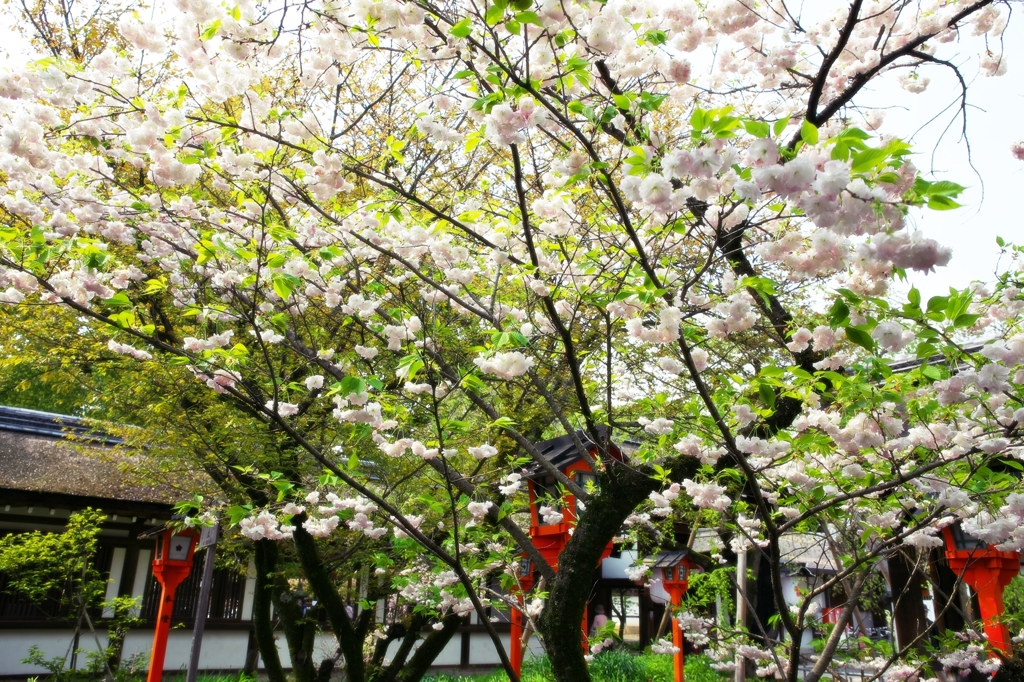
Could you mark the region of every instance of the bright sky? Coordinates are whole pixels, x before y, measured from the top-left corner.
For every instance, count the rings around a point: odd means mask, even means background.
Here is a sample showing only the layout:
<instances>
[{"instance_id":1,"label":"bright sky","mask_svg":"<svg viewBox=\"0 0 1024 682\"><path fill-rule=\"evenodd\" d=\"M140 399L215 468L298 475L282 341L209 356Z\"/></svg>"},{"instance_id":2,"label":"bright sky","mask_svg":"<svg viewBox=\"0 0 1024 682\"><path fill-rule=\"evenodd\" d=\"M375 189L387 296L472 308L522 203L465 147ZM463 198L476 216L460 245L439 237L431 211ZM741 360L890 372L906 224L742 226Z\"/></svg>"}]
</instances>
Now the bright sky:
<instances>
[{"instance_id":1,"label":"bright sky","mask_svg":"<svg viewBox=\"0 0 1024 682\"><path fill-rule=\"evenodd\" d=\"M914 163L924 172L933 171L936 179L949 179L969 188L961 198L963 208L944 212L915 211L912 219L918 229L954 250L950 265L926 276L915 273L910 279L925 297L948 293L948 286L962 288L974 280L991 281L998 257L997 236L1024 243L1018 191L1024 193L1024 163L1013 158L1010 145L1024 137L1021 112L1024 107L1024 25L1016 15L1004 35L1008 72L999 78L977 76L976 51L982 44L977 38L961 46L959 58L949 60L962 65L968 88L967 138L962 136L962 120L954 117L961 89L951 70L939 68L928 71L932 83L925 93L911 96L896 85L893 78L859 100L861 106L889 106L884 130L913 142L916 152ZM929 124L929 120L949 105L950 109Z\"/></svg>"},{"instance_id":2,"label":"bright sky","mask_svg":"<svg viewBox=\"0 0 1024 682\"><path fill-rule=\"evenodd\" d=\"M998 259L996 236L1024 243L1017 192L1024 192L1024 163L1013 158L1010 145L1024 137L1021 113L1024 104L1024 18L1016 16L1004 35L1004 53L1010 66L1007 75L990 79L977 75L977 55L985 46L978 38L966 38L962 43L943 46L940 55L962 66L969 88L966 141L961 133L963 123L957 115L960 87L952 73L938 66L926 71L932 82L925 94L913 95L901 90L893 74L857 99L859 106L884 108L887 112L884 131L912 142L917 152L913 162L924 172L933 172L935 179L950 179L968 187L961 209L945 212L915 211L911 220L918 230L954 249L951 264L929 275L913 273L910 280L926 297L947 293L949 286L961 288L976 279L990 281ZM10 16L5 12L0 15L0 28L6 35L0 50L0 68L10 61L20 62L25 45L10 25ZM827 12L842 0L817 3L805 3L805 14Z\"/></svg>"}]
</instances>

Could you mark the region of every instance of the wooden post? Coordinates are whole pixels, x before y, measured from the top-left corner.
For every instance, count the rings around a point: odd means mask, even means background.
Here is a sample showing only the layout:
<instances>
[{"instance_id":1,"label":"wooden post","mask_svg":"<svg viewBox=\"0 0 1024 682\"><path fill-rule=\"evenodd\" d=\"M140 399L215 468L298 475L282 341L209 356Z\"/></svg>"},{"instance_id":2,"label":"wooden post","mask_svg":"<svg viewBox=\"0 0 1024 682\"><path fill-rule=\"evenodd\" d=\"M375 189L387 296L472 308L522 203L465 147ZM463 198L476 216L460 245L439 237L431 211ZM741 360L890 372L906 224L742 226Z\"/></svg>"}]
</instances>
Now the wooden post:
<instances>
[{"instance_id":1,"label":"wooden post","mask_svg":"<svg viewBox=\"0 0 1024 682\"><path fill-rule=\"evenodd\" d=\"M684 682L685 657L684 648L684 642L682 629L676 617L672 617L673 639L673 646L679 650L674 656L674 676L675 682ZM673 599L673 606L678 607L677 599Z\"/></svg>"},{"instance_id":2,"label":"wooden post","mask_svg":"<svg viewBox=\"0 0 1024 682\"><path fill-rule=\"evenodd\" d=\"M206 555L204 559L204 569L195 619L191 653L189 666L185 682L196 682L200 654L206 619L209 611L209 602L213 576L217 537L219 529L219 521L212 526L203 529L199 544L200 549L206 547Z\"/></svg>"},{"instance_id":3,"label":"wooden post","mask_svg":"<svg viewBox=\"0 0 1024 682\"><path fill-rule=\"evenodd\" d=\"M513 608L511 615L510 648L510 661L513 669L518 677L521 675L521 668L523 657L522 643L523 615L519 609ZM521 608L523 603L520 594L519 599Z\"/></svg>"},{"instance_id":4,"label":"wooden post","mask_svg":"<svg viewBox=\"0 0 1024 682\"><path fill-rule=\"evenodd\" d=\"M161 581L161 598L154 635L153 646L147 678L147 682L162 682L164 663L167 643L174 607L176 589L187 573L176 580Z\"/></svg>"},{"instance_id":5,"label":"wooden post","mask_svg":"<svg viewBox=\"0 0 1024 682\"><path fill-rule=\"evenodd\" d=\"M167 527L154 531L157 542L157 549L152 565L153 574L161 586L161 596L150 661L147 682L162 682L165 654L174 608L176 590L189 574L191 569L197 533L189 528L175 532Z\"/></svg>"}]
</instances>

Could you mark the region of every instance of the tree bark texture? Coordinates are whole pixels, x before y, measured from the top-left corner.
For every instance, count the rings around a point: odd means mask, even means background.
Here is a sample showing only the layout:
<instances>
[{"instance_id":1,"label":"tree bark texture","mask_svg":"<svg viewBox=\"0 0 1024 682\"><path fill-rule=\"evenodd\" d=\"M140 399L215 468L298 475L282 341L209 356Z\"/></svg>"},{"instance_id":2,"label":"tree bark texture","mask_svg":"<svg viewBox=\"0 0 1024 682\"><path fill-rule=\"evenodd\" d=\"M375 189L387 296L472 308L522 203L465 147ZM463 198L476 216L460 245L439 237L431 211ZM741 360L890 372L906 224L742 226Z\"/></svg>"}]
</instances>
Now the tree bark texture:
<instances>
[{"instance_id":1,"label":"tree bark texture","mask_svg":"<svg viewBox=\"0 0 1024 682\"><path fill-rule=\"evenodd\" d=\"M582 620L592 586L590 578L599 563L602 552L620 530L624 521L658 484L654 479L635 469L611 460L601 480L601 491L592 497L585 512L581 514L573 535L559 558L557 577L551 587L548 601L537 627L544 637L556 682L587 682L591 679L582 647ZM685 463L673 469L673 478L692 475Z\"/></svg>"},{"instance_id":2,"label":"tree bark texture","mask_svg":"<svg viewBox=\"0 0 1024 682\"><path fill-rule=\"evenodd\" d=\"M256 577L253 604L253 624L256 641L269 682L287 682L277 649L271 618L271 608L274 586L274 576L277 566L278 548L272 540L257 540L255 544Z\"/></svg>"},{"instance_id":3,"label":"tree bark texture","mask_svg":"<svg viewBox=\"0 0 1024 682\"><path fill-rule=\"evenodd\" d=\"M928 625L921 589L923 577L918 570L914 559L903 550L898 550L888 560L894 606L894 626L897 644L900 649L905 649L916 640L915 648L924 656L925 638L920 636L926 632Z\"/></svg>"},{"instance_id":4,"label":"tree bark texture","mask_svg":"<svg viewBox=\"0 0 1024 682\"><path fill-rule=\"evenodd\" d=\"M299 560L304 574L318 600L318 606L324 609L339 647L345 659L347 678L348 682L363 682L366 678L366 670L363 657L362 637L356 631L346 611L344 602L335 588L333 580L322 561L312 536L302 528L302 523L305 519L304 514L295 518L295 529L293 537Z\"/></svg>"}]
</instances>

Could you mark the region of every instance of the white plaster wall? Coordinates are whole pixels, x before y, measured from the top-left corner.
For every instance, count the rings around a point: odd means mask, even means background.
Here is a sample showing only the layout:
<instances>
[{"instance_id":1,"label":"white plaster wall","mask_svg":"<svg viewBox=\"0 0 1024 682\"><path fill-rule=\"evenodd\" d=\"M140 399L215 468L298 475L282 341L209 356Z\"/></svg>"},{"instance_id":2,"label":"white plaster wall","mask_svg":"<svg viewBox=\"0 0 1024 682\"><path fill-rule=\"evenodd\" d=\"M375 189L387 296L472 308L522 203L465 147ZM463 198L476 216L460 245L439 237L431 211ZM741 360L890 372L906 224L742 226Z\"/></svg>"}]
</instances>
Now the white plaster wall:
<instances>
[{"instance_id":1,"label":"white plaster wall","mask_svg":"<svg viewBox=\"0 0 1024 682\"><path fill-rule=\"evenodd\" d=\"M488 633L470 633L469 656L469 663L472 665L483 665L487 664L496 665L500 665L500 659ZM510 650L510 633L504 633L499 635L506 652Z\"/></svg>"},{"instance_id":2,"label":"white plaster wall","mask_svg":"<svg viewBox=\"0 0 1024 682\"><path fill-rule=\"evenodd\" d=\"M622 552L620 558L610 557L603 560L601 566L602 578L609 579L628 579L625 569L634 564L636 560L636 554L635 550L627 550Z\"/></svg>"},{"instance_id":3,"label":"white plaster wall","mask_svg":"<svg viewBox=\"0 0 1024 682\"><path fill-rule=\"evenodd\" d=\"M801 598L797 595L796 590L797 583L791 575L783 572L781 581L782 587L782 591L788 604L795 605L801 603ZM814 634L809 628L803 632L801 643L801 649L810 649ZM823 611L825 603L825 595L817 595L814 601L818 604L819 610L819 614ZM818 584L826 578L818 577Z\"/></svg>"},{"instance_id":4,"label":"white plaster wall","mask_svg":"<svg viewBox=\"0 0 1024 682\"><path fill-rule=\"evenodd\" d=\"M141 610L141 605L145 590L147 578L149 574L150 564L150 558L152 554L152 550L146 549L140 549L139 551L135 575L133 579L131 596L136 599L140 605L140 609L136 610L136 616Z\"/></svg>"},{"instance_id":5,"label":"white plaster wall","mask_svg":"<svg viewBox=\"0 0 1024 682\"><path fill-rule=\"evenodd\" d=\"M230 631L213 631L207 630L204 634L201 650L199 664L200 669L240 669L244 666L248 640L248 632L244 630ZM192 633L191 629L179 629L170 631L164 665L164 671L178 671L187 669L191 651ZM126 638L123 656L124 660L136 654L150 655L152 649L153 629L131 631Z\"/></svg>"},{"instance_id":6,"label":"white plaster wall","mask_svg":"<svg viewBox=\"0 0 1024 682\"><path fill-rule=\"evenodd\" d=\"M448 643L434 662L434 666L458 666L461 662L461 634L457 633Z\"/></svg>"},{"instance_id":7,"label":"white plaster wall","mask_svg":"<svg viewBox=\"0 0 1024 682\"><path fill-rule=\"evenodd\" d=\"M111 602L116 598L122 575L126 556L126 548L122 547L116 547L113 551L111 567L105 597L105 602ZM114 616L113 609L105 608L102 615L107 618Z\"/></svg>"},{"instance_id":8,"label":"white plaster wall","mask_svg":"<svg viewBox=\"0 0 1024 682\"><path fill-rule=\"evenodd\" d=\"M47 672L44 668L20 663L28 656L30 647L35 644L42 650L45 658L63 657L68 652L73 636L73 630L4 630L0 640L0 675L33 675ZM97 647L91 633L87 630L80 635L79 648L88 651L95 651ZM85 653L78 655L78 667L84 667L86 663ZM106 646L106 631L98 631L101 645Z\"/></svg>"},{"instance_id":9,"label":"white plaster wall","mask_svg":"<svg viewBox=\"0 0 1024 682\"><path fill-rule=\"evenodd\" d=\"M337 641L331 633L318 633L315 638L314 642L313 661L317 665L326 658L333 658L338 650Z\"/></svg>"},{"instance_id":10,"label":"white plaster wall","mask_svg":"<svg viewBox=\"0 0 1024 682\"><path fill-rule=\"evenodd\" d=\"M250 560L247 570L246 576L246 580L241 617L242 621L249 621L252 617L252 613L255 590L256 576L256 570L254 561Z\"/></svg>"},{"instance_id":11,"label":"white plaster wall","mask_svg":"<svg viewBox=\"0 0 1024 682\"><path fill-rule=\"evenodd\" d=\"M667 604L671 602L671 597L665 589L662 580L658 579L650 581L650 596L653 602L660 604Z\"/></svg>"}]
</instances>

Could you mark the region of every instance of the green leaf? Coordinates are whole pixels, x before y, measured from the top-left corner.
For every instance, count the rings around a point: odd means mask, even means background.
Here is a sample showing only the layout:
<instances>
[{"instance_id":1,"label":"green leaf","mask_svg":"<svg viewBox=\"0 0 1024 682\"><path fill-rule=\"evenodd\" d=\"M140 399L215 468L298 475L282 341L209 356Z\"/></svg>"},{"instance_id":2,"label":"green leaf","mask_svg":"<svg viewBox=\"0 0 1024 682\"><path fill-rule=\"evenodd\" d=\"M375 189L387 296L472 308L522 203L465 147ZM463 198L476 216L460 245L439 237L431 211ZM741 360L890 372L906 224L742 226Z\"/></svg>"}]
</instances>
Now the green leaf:
<instances>
[{"instance_id":1,"label":"green leaf","mask_svg":"<svg viewBox=\"0 0 1024 682\"><path fill-rule=\"evenodd\" d=\"M668 96L667 94L657 95L653 95L649 93L642 93L640 97L640 108L646 111L657 111L663 102Z\"/></svg>"},{"instance_id":2,"label":"green leaf","mask_svg":"<svg viewBox=\"0 0 1024 682\"><path fill-rule=\"evenodd\" d=\"M296 277L285 273L274 273L272 276L272 285L276 294L283 299L287 300L296 287L300 284L300 280Z\"/></svg>"},{"instance_id":3,"label":"green leaf","mask_svg":"<svg viewBox=\"0 0 1024 682\"><path fill-rule=\"evenodd\" d=\"M908 301L916 307L919 307L921 302L921 296L919 290L916 289L916 287L912 287L908 293Z\"/></svg>"},{"instance_id":4,"label":"green leaf","mask_svg":"<svg viewBox=\"0 0 1024 682\"><path fill-rule=\"evenodd\" d=\"M510 20L504 24L505 29L512 35L519 35L522 31L522 27L520 23L514 20Z\"/></svg>"},{"instance_id":5,"label":"green leaf","mask_svg":"<svg viewBox=\"0 0 1024 682\"><path fill-rule=\"evenodd\" d=\"M762 276L749 276L743 278L738 285L755 291L764 300L767 305L770 305L769 297L778 294L774 284L770 279Z\"/></svg>"},{"instance_id":6,"label":"green leaf","mask_svg":"<svg viewBox=\"0 0 1024 682\"><path fill-rule=\"evenodd\" d=\"M653 45L661 45L667 42L667 35L664 31L658 30L649 30L644 36L645 41Z\"/></svg>"},{"instance_id":7,"label":"green leaf","mask_svg":"<svg viewBox=\"0 0 1024 682\"><path fill-rule=\"evenodd\" d=\"M978 314L959 314L953 321L954 327L968 327L973 326L982 315Z\"/></svg>"},{"instance_id":8,"label":"green leaf","mask_svg":"<svg viewBox=\"0 0 1024 682\"><path fill-rule=\"evenodd\" d=\"M487 10L485 14L485 23L489 26L494 26L501 22L507 8L507 0L496 0Z\"/></svg>"},{"instance_id":9,"label":"green leaf","mask_svg":"<svg viewBox=\"0 0 1024 682\"><path fill-rule=\"evenodd\" d=\"M743 123L744 129L750 134L758 138L765 138L769 137L770 127L766 122L750 120L744 120Z\"/></svg>"},{"instance_id":10,"label":"green leaf","mask_svg":"<svg viewBox=\"0 0 1024 682\"><path fill-rule=\"evenodd\" d=\"M944 311L949 301L948 297L938 296L930 298L927 304L927 310L929 313L936 312L940 312Z\"/></svg>"},{"instance_id":11,"label":"green leaf","mask_svg":"<svg viewBox=\"0 0 1024 682\"><path fill-rule=\"evenodd\" d=\"M852 173L864 173L874 169L886 161L890 156L889 152L884 149L868 149L854 155L851 170Z\"/></svg>"},{"instance_id":12,"label":"green leaf","mask_svg":"<svg viewBox=\"0 0 1024 682\"><path fill-rule=\"evenodd\" d=\"M467 390L478 394L484 392L486 389L486 384L477 376L472 374L468 374L461 380L461 386Z\"/></svg>"},{"instance_id":13,"label":"green leaf","mask_svg":"<svg viewBox=\"0 0 1024 682\"><path fill-rule=\"evenodd\" d=\"M929 209L943 211L958 208L962 205L947 196L937 195L929 196L927 205Z\"/></svg>"},{"instance_id":14,"label":"green leaf","mask_svg":"<svg viewBox=\"0 0 1024 682\"><path fill-rule=\"evenodd\" d=\"M543 27L543 23L540 20L538 14L532 11L523 11L515 13L515 20L524 24L531 24Z\"/></svg>"},{"instance_id":15,"label":"green leaf","mask_svg":"<svg viewBox=\"0 0 1024 682\"><path fill-rule=\"evenodd\" d=\"M929 184L928 190L928 194L937 196L956 197L960 195L966 188L963 186L950 181L938 181Z\"/></svg>"},{"instance_id":16,"label":"green leaf","mask_svg":"<svg viewBox=\"0 0 1024 682\"><path fill-rule=\"evenodd\" d=\"M472 30L471 20L468 17L461 20L450 29L448 33L454 37L459 38L463 38L467 37L471 34Z\"/></svg>"},{"instance_id":17,"label":"green leaf","mask_svg":"<svg viewBox=\"0 0 1024 682\"><path fill-rule=\"evenodd\" d=\"M342 396L346 396L350 394L361 394L367 390L367 383L363 378L354 376L346 376L339 382L338 391Z\"/></svg>"},{"instance_id":18,"label":"green leaf","mask_svg":"<svg viewBox=\"0 0 1024 682\"><path fill-rule=\"evenodd\" d=\"M707 112L699 107L696 107L691 115L690 122L691 127L696 131L702 131L707 125Z\"/></svg>"},{"instance_id":19,"label":"green leaf","mask_svg":"<svg viewBox=\"0 0 1024 682\"><path fill-rule=\"evenodd\" d=\"M849 289L845 288L840 288L835 290L842 295L844 299L854 304L858 303L862 300L861 297Z\"/></svg>"},{"instance_id":20,"label":"green leaf","mask_svg":"<svg viewBox=\"0 0 1024 682\"><path fill-rule=\"evenodd\" d=\"M615 105L618 109L628 111L631 105L631 101L627 96L618 94L613 94L612 98Z\"/></svg>"},{"instance_id":21,"label":"green leaf","mask_svg":"<svg viewBox=\"0 0 1024 682\"><path fill-rule=\"evenodd\" d=\"M819 137L818 129L814 124L807 120L803 120L801 127L801 138L809 145L814 145L818 143Z\"/></svg>"},{"instance_id":22,"label":"green leaf","mask_svg":"<svg viewBox=\"0 0 1024 682\"><path fill-rule=\"evenodd\" d=\"M773 133L776 137L780 135L785 129L789 123L789 119L785 118L784 119L780 119L774 123L773 128Z\"/></svg>"},{"instance_id":23,"label":"green leaf","mask_svg":"<svg viewBox=\"0 0 1024 682\"><path fill-rule=\"evenodd\" d=\"M867 350L873 352L875 348L875 340L865 331L856 327L848 326L845 329L847 337L851 342L866 349Z\"/></svg>"},{"instance_id":24,"label":"green leaf","mask_svg":"<svg viewBox=\"0 0 1024 682\"><path fill-rule=\"evenodd\" d=\"M239 524L240 521L251 513L253 508L252 505L236 506L228 507L227 512L231 526L235 526Z\"/></svg>"},{"instance_id":25,"label":"green leaf","mask_svg":"<svg viewBox=\"0 0 1024 682\"><path fill-rule=\"evenodd\" d=\"M218 32L220 28L221 24L221 20L217 19L204 29L201 35L203 41L207 41L213 38Z\"/></svg>"},{"instance_id":26,"label":"green leaf","mask_svg":"<svg viewBox=\"0 0 1024 682\"><path fill-rule=\"evenodd\" d=\"M123 292L118 292L113 296L102 301L104 306L113 308L126 307L130 307L132 303L127 295Z\"/></svg>"},{"instance_id":27,"label":"green leaf","mask_svg":"<svg viewBox=\"0 0 1024 682\"><path fill-rule=\"evenodd\" d=\"M863 141L862 140L870 139L872 136L868 133L856 127L851 127L844 129L833 139L846 141L851 140Z\"/></svg>"}]
</instances>

